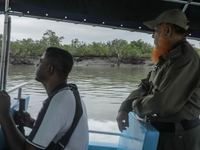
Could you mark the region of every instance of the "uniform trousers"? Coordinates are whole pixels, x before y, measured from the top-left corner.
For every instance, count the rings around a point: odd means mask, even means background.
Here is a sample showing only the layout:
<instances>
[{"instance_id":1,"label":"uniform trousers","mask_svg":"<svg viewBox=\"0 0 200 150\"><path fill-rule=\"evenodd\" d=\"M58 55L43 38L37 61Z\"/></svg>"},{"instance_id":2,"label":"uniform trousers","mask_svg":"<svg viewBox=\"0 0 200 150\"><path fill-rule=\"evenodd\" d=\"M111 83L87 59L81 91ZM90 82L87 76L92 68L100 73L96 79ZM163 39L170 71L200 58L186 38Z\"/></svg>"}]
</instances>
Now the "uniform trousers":
<instances>
[{"instance_id":1,"label":"uniform trousers","mask_svg":"<svg viewBox=\"0 0 200 150\"><path fill-rule=\"evenodd\" d=\"M175 132L160 132L159 140L157 150L200 150L200 125L194 128L189 130L185 130L181 124L182 123L178 122L176 123L175 124Z\"/></svg>"}]
</instances>

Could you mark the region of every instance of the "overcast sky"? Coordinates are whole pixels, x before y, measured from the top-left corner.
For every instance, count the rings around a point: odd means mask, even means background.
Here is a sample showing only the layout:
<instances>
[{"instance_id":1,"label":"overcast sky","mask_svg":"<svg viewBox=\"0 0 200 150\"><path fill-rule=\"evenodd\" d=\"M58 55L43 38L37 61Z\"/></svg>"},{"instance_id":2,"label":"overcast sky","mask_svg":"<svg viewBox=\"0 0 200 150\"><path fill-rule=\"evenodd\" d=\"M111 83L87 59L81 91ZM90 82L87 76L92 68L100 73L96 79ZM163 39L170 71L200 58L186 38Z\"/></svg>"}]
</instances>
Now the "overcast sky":
<instances>
[{"instance_id":1,"label":"overcast sky","mask_svg":"<svg viewBox=\"0 0 200 150\"><path fill-rule=\"evenodd\" d=\"M106 42L110 40L110 41L114 39L123 39L128 41L128 42L141 39L146 42L151 43L153 46L153 39L151 34L142 33L134 32L119 30L115 30L107 28L99 27L93 27L88 25L84 25L69 23L60 22L44 20L32 18L23 17L11 16L12 23L11 30L11 40L13 41L17 39L21 40L22 39L32 38L34 40L38 40L42 38L44 32L48 29L49 29L55 32L57 36L62 36L64 37L63 44L70 44L72 39L78 38L80 42L81 41L82 41L86 43L99 42ZM2 34L3 33L3 29L4 15L0 15L0 34ZM195 44L196 47L200 47L200 41L193 40L189 40L190 43Z\"/></svg>"}]
</instances>

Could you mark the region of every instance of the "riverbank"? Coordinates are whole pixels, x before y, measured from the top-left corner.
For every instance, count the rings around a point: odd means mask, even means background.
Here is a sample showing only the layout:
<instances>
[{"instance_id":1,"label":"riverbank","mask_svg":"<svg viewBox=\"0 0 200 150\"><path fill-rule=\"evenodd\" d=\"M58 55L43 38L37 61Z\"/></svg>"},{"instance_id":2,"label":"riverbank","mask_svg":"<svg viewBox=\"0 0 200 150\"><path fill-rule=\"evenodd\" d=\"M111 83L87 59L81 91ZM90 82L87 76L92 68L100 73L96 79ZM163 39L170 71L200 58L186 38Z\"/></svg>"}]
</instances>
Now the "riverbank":
<instances>
[{"instance_id":1,"label":"riverbank","mask_svg":"<svg viewBox=\"0 0 200 150\"><path fill-rule=\"evenodd\" d=\"M117 58L113 57L74 57L74 65L79 66L103 66L118 67L117 61L118 62ZM149 59L151 58L142 58L131 62L127 62L123 61L120 63L120 67L125 67L142 66L152 66L155 64Z\"/></svg>"},{"instance_id":2,"label":"riverbank","mask_svg":"<svg viewBox=\"0 0 200 150\"><path fill-rule=\"evenodd\" d=\"M22 57L14 56L10 56L9 61L11 65L36 65L39 61L40 57Z\"/></svg>"},{"instance_id":3,"label":"riverbank","mask_svg":"<svg viewBox=\"0 0 200 150\"><path fill-rule=\"evenodd\" d=\"M118 61L117 58L113 57L74 57L74 65L77 66L106 66L115 67L119 66L117 64ZM12 57L11 55L10 60L10 64L13 65L36 65L39 61L40 57L29 58L21 57ZM152 66L155 64L149 59L151 58L141 58L141 59L129 61L123 61L120 63L120 67L125 67L142 66Z\"/></svg>"}]
</instances>

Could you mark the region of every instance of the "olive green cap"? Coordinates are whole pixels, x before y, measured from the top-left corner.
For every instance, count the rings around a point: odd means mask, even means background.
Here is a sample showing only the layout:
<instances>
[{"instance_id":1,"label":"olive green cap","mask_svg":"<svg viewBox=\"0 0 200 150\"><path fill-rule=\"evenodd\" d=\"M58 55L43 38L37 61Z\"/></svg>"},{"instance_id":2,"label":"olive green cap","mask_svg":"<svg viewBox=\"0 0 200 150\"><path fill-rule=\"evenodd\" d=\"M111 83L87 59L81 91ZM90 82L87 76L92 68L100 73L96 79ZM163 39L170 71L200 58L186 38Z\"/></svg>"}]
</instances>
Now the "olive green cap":
<instances>
[{"instance_id":1,"label":"olive green cap","mask_svg":"<svg viewBox=\"0 0 200 150\"><path fill-rule=\"evenodd\" d=\"M189 28L189 21L188 21L186 16L185 13L178 9L170 9L172 10L168 10L159 15L155 20L151 20L151 21L144 22L144 26L145 25L151 29L154 29L155 26L162 23L169 23L174 24L180 27L181 27L186 30Z\"/></svg>"}]
</instances>

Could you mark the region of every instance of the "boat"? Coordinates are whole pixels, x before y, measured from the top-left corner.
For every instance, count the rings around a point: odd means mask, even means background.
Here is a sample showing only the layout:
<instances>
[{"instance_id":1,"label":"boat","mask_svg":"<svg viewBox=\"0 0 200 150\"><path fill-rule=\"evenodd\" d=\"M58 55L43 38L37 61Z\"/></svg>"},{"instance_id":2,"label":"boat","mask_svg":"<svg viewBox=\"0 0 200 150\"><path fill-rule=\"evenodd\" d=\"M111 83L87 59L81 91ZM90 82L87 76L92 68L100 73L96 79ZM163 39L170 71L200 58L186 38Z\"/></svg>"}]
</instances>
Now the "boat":
<instances>
[{"instance_id":1,"label":"boat","mask_svg":"<svg viewBox=\"0 0 200 150\"><path fill-rule=\"evenodd\" d=\"M16 16L52 20L59 22L67 22L77 24L83 24L97 27L104 27L119 30L127 30L131 32L140 32L152 34L152 30L143 25L143 22L153 19L166 10L175 8L180 9L185 12L187 17L191 22L189 30L189 38L197 40L200 40L200 0L138 0L109 0L105 1L99 0L56 0L58 1L50 0L37 1L35 0L0 0L0 14L4 14L4 28L2 49L1 56L1 65L0 84L1 90L6 90L7 74L8 70L9 58L10 34L11 32L11 16ZM88 150L156 150L159 136L159 133L151 124L139 119L134 112L129 112L129 127L121 133L117 133L94 131L88 131L92 134L101 134L120 137L118 143L103 142L92 141L90 138ZM11 100L11 106L10 111L13 116L16 110L20 111L27 110L30 97L22 94L22 88L28 83L24 83L6 91L10 93L18 89L18 94L17 98ZM0 150L6 149L6 145L2 131L0 129ZM20 127L22 133L24 129Z\"/></svg>"}]
</instances>

